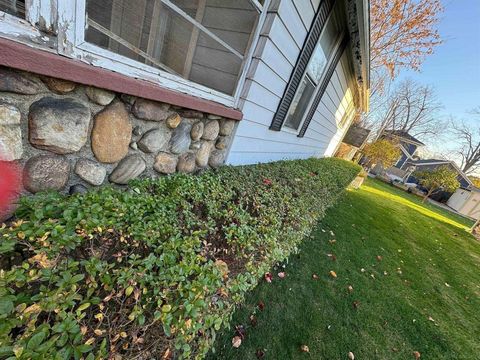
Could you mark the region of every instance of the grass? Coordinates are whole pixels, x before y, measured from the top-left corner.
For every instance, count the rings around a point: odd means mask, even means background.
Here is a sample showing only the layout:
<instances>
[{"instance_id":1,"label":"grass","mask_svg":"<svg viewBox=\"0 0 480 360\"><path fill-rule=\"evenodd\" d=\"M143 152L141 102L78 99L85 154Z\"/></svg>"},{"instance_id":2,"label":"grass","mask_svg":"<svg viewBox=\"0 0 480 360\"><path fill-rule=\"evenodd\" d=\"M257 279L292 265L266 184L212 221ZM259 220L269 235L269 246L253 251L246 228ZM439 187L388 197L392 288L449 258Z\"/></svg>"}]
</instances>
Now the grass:
<instances>
[{"instance_id":1,"label":"grass","mask_svg":"<svg viewBox=\"0 0 480 360\"><path fill-rule=\"evenodd\" d=\"M480 359L480 243L464 230L472 225L470 221L428 204L421 204L421 199L380 182L369 179L360 190L352 190L331 210L309 238L305 240L298 254L291 257L285 268L286 276L283 280L276 275L279 269L275 270L273 283L262 282L256 289L248 294L245 303L234 315L232 325L243 325L246 330L241 346L237 349L230 344L236 330L227 330L216 340L216 354L210 354L210 359L256 359L263 352L263 359L347 359L348 352L353 352L356 359L414 359L414 351L421 353L421 359ZM299 350L302 345L309 346L309 354ZM258 302L264 302L264 311L259 311ZM257 321L255 327L250 320L252 313ZM337 279L330 276L329 271L336 271ZM335 254L336 262L326 255ZM311 274L317 274L319 279L313 279ZM350 284L354 292L346 290Z\"/></svg>"}]
</instances>

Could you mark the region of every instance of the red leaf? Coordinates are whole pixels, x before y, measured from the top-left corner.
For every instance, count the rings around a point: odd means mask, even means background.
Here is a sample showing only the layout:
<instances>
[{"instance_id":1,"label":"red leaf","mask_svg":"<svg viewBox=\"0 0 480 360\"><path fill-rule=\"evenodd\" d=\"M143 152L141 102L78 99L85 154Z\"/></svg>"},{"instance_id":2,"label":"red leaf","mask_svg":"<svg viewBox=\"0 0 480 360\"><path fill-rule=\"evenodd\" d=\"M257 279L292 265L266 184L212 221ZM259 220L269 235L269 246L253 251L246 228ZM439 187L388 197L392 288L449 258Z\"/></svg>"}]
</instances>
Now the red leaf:
<instances>
[{"instance_id":1,"label":"red leaf","mask_svg":"<svg viewBox=\"0 0 480 360\"><path fill-rule=\"evenodd\" d=\"M280 272L277 274L279 278L285 278L285 272Z\"/></svg>"},{"instance_id":2,"label":"red leaf","mask_svg":"<svg viewBox=\"0 0 480 360\"><path fill-rule=\"evenodd\" d=\"M264 277L267 282L270 283L272 282L272 278L273 278L272 274L270 272L266 272L268 273L265 273Z\"/></svg>"},{"instance_id":3,"label":"red leaf","mask_svg":"<svg viewBox=\"0 0 480 360\"><path fill-rule=\"evenodd\" d=\"M272 181L270 179L266 178L264 178L263 181L264 184L267 185L271 185L272 183Z\"/></svg>"},{"instance_id":4,"label":"red leaf","mask_svg":"<svg viewBox=\"0 0 480 360\"><path fill-rule=\"evenodd\" d=\"M263 311L265 307L265 305L263 301L259 301L257 305L260 311Z\"/></svg>"}]
</instances>

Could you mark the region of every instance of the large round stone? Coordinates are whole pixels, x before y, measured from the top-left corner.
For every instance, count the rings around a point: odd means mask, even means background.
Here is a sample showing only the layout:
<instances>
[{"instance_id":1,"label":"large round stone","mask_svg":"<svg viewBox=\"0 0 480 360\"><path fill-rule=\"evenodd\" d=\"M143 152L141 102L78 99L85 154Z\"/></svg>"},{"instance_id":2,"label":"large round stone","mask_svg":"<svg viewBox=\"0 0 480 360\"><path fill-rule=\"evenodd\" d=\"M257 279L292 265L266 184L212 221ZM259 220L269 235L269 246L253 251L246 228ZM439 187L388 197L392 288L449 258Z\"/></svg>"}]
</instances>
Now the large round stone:
<instances>
[{"instance_id":1,"label":"large round stone","mask_svg":"<svg viewBox=\"0 0 480 360\"><path fill-rule=\"evenodd\" d=\"M225 119L227 120L223 120L220 125L220 129L219 134L223 136L230 136L233 131L235 125L235 121L233 120Z\"/></svg>"},{"instance_id":2,"label":"large round stone","mask_svg":"<svg viewBox=\"0 0 480 360\"><path fill-rule=\"evenodd\" d=\"M114 163L125 157L128 152L128 147L130 143L132 131L132 126L129 121L128 114L123 103L117 102L106 108L95 116L94 126L92 132L91 138L92 146L92 150L96 158L100 161L106 163Z\"/></svg>"},{"instance_id":3,"label":"large round stone","mask_svg":"<svg viewBox=\"0 0 480 360\"><path fill-rule=\"evenodd\" d=\"M168 153L162 152L156 156L154 165L153 166L156 171L160 173L166 174L170 174L175 172L176 170L178 160L177 156Z\"/></svg>"},{"instance_id":4,"label":"large round stone","mask_svg":"<svg viewBox=\"0 0 480 360\"><path fill-rule=\"evenodd\" d=\"M161 150L167 150L169 142L171 135L170 131L164 126L164 127L152 129L146 132L138 142L137 141L138 148L147 153L152 153L157 152Z\"/></svg>"},{"instance_id":5,"label":"large round stone","mask_svg":"<svg viewBox=\"0 0 480 360\"><path fill-rule=\"evenodd\" d=\"M110 104L115 97L115 93L109 91L104 89L93 87L87 87L85 91L86 94L89 99L94 102L100 105L104 106Z\"/></svg>"},{"instance_id":6,"label":"large round stone","mask_svg":"<svg viewBox=\"0 0 480 360\"><path fill-rule=\"evenodd\" d=\"M168 110L169 110L170 105L168 104L156 102L144 99L137 99L132 109L133 114L138 118L141 119L153 121L161 121L166 119L169 114Z\"/></svg>"},{"instance_id":7,"label":"large round stone","mask_svg":"<svg viewBox=\"0 0 480 360\"><path fill-rule=\"evenodd\" d=\"M223 150L227 148L228 144L228 138L226 137L218 137L216 142L215 147L220 150Z\"/></svg>"},{"instance_id":8,"label":"large round stone","mask_svg":"<svg viewBox=\"0 0 480 360\"><path fill-rule=\"evenodd\" d=\"M217 167L221 166L224 162L225 158L225 152L223 151L217 150L213 150L210 155L209 161L209 165L212 167Z\"/></svg>"},{"instance_id":9,"label":"large round stone","mask_svg":"<svg viewBox=\"0 0 480 360\"><path fill-rule=\"evenodd\" d=\"M75 166L75 173L81 178L90 184L96 186L98 186L102 184L105 178L106 174L106 169L102 166L94 161L87 159L79 159Z\"/></svg>"},{"instance_id":10,"label":"large round stone","mask_svg":"<svg viewBox=\"0 0 480 360\"><path fill-rule=\"evenodd\" d=\"M20 125L21 115L20 111L14 106L7 104L0 104L0 160L11 161L16 160L21 158L23 153L22 137L22 133Z\"/></svg>"},{"instance_id":11,"label":"large round stone","mask_svg":"<svg viewBox=\"0 0 480 360\"><path fill-rule=\"evenodd\" d=\"M65 98L61 99L50 97L45 97L31 104L29 111L29 141L35 148L44 149L59 154L66 154L75 152L81 149L85 144L88 138L88 131L90 120L90 111L88 107L81 103L71 98Z\"/></svg>"},{"instance_id":12,"label":"large round stone","mask_svg":"<svg viewBox=\"0 0 480 360\"><path fill-rule=\"evenodd\" d=\"M203 142L200 147L197 153L196 154L196 164L200 167L206 167L208 164L208 162L210 154L212 148L212 144L209 142Z\"/></svg>"},{"instance_id":13,"label":"large round stone","mask_svg":"<svg viewBox=\"0 0 480 360\"><path fill-rule=\"evenodd\" d=\"M185 152L189 149L191 141L190 133L191 129L191 125L186 122L182 122L174 131L170 142L171 146L171 152L175 154L180 154Z\"/></svg>"},{"instance_id":14,"label":"large round stone","mask_svg":"<svg viewBox=\"0 0 480 360\"><path fill-rule=\"evenodd\" d=\"M49 190L61 190L66 184L69 178L70 164L65 158L57 155L39 155L29 159L25 164L24 171L23 181L25 189L33 193Z\"/></svg>"},{"instance_id":15,"label":"large round stone","mask_svg":"<svg viewBox=\"0 0 480 360\"><path fill-rule=\"evenodd\" d=\"M204 123L200 121L193 124L190 135L191 135L191 139L194 141L197 141L202 137L204 129Z\"/></svg>"},{"instance_id":16,"label":"large round stone","mask_svg":"<svg viewBox=\"0 0 480 360\"><path fill-rule=\"evenodd\" d=\"M0 91L31 95L39 93L42 89L42 86L39 80L25 73L18 72L7 68L1 67L0 70Z\"/></svg>"},{"instance_id":17,"label":"large round stone","mask_svg":"<svg viewBox=\"0 0 480 360\"><path fill-rule=\"evenodd\" d=\"M174 113L167 118L166 122L168 127L172 129L173 129L177 128L180 123L181 123L182 119L178 113Z\"/></svg>"},{"instance_id":18,"label":"large round stone","mask_svg":"<svg viewBox=\"0 0 480 360\"><path fill-rule=\"evenodd\" d=\"M179 157L177 167L177 171L179 172L186 173L190 173L194 171L195 169L195 154L193 153L184 153Z\"/></svg>"},{"instance_id":19,"label":"large round stone","mask_svg":"<svg viewBox=\"0 0 480 360\"><path fill-rule=\"evenodd\" d=\"M203 133L202 138L202 139L211 141L216 139L219 133L219 124L217 120L210 120L205 124Z\"/></svg>"},{"instance_id":20,"label":"large round stone","mask_svg":"<svg viewBox=\"0 0 480 360\"><path fill-rule=\"evenodd\" d=\"M109 180L114 183L123 185L128 183L131 180L139 176L146 168L146 164L144 160L141 155L137 154L133 154L126 157L121 161L113 171L109 177Z\"/></svg>"}]
</instances>

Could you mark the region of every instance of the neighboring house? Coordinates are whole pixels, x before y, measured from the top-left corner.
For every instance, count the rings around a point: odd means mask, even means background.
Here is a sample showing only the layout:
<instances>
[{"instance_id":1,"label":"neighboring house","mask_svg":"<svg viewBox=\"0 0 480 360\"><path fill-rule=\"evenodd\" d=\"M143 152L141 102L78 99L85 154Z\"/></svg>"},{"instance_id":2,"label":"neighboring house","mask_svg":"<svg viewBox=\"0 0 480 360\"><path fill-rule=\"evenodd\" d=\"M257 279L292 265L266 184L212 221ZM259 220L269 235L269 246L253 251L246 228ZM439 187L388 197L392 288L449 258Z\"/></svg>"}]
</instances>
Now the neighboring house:
<instances>
[{"instance_id":1,"label":"neighboring house","mask_svg":"<svg viewBox=\"0 0 480 360\"><path fill-rule=\"evenodd\" d=\"M337 157L342 158L348 160L352 160L359 151L365 146L366 142L371 130L367 129L355 124L353 124L349 129L345 135L335 155Z\"/></svg>"},{"instance_id":2,"label":"neighboring house","mask_svg":"<svg viewBox=\"0 0 480 360\"><path fill-rule=\"evenodd\" d=\"M453 195L448 199L447 204L449 206L460 213L464 215L472 218L478 220L480 219L480 189L472 186L467 189L461 188L457 189Z\"/></svg>"},{"instance_id":3,"label":"neighboring house","mask_svg":"<svg viewBox=\"0 0 480 360\"><path fill-rule=\"evenodd\" d=\"M369 5L368 0L114 0L28 1L12 0L0 3L0 94L9 131L0 133L0 145L8 159L26 162L26 188L32 192L47 188L64 189L68 185L98 185L104 182L106 173L110 182L122 184L138 176L192 171L209 166L247 164L287 159L330 156L334 154L357 113L368 110L369 90ZM45 184L39 178L58 179Z\"/></svg>"},{"instance_id":4,"label":"neighboring house","mask_svg":"<svg viewBox=\"0 0 480 360\"><path fill-rule=\"evenodd\" d=\"M394 166L399 169L404 169L404 166L407 160L412 160L416 158L415 154L418 148L425 145L420 141L406 132L399 130L384 130L380 138L384 138L393 141L397 143L400 150L401 150L401 154Z\"/></svg>"}]
</instances>

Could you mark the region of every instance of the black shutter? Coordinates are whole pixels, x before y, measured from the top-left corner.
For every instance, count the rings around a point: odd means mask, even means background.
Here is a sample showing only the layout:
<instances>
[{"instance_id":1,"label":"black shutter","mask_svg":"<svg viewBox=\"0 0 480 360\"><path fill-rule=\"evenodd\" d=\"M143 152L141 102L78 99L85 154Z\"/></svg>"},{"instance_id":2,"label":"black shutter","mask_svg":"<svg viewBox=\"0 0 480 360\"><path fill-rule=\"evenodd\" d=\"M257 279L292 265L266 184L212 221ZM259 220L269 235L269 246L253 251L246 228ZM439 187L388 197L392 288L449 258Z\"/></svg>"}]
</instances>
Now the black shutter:
<instances>
[{"instance_id":1,"label":"black shutter","mask_svg":"<svg viewBox=\"0 0 480 360\"><path fill-rule=\"evenodd\" d=\"M335 0L322 0L319 6L319 8L314 19L295 66L277 110L270 126L270 130L280 131L286 116L289 108L311 56L317 43L318 43L321 32L325 25L329 15L334 6Z\"/></svg>"},{"instance_id":2,"label":"black shutter","mask_svg":"<svg viewBox=\"0 0 480 360\"><path fill-rule=\"evenodd\" d=\"M334 72L336 67L340 60L349 42L349 38L347 34L343 33L340 45L338 46L320 85L316 95L309 109L300 131L297 137L303 137L316 110L327 87Z\"/></svg>"}]
</instances>

